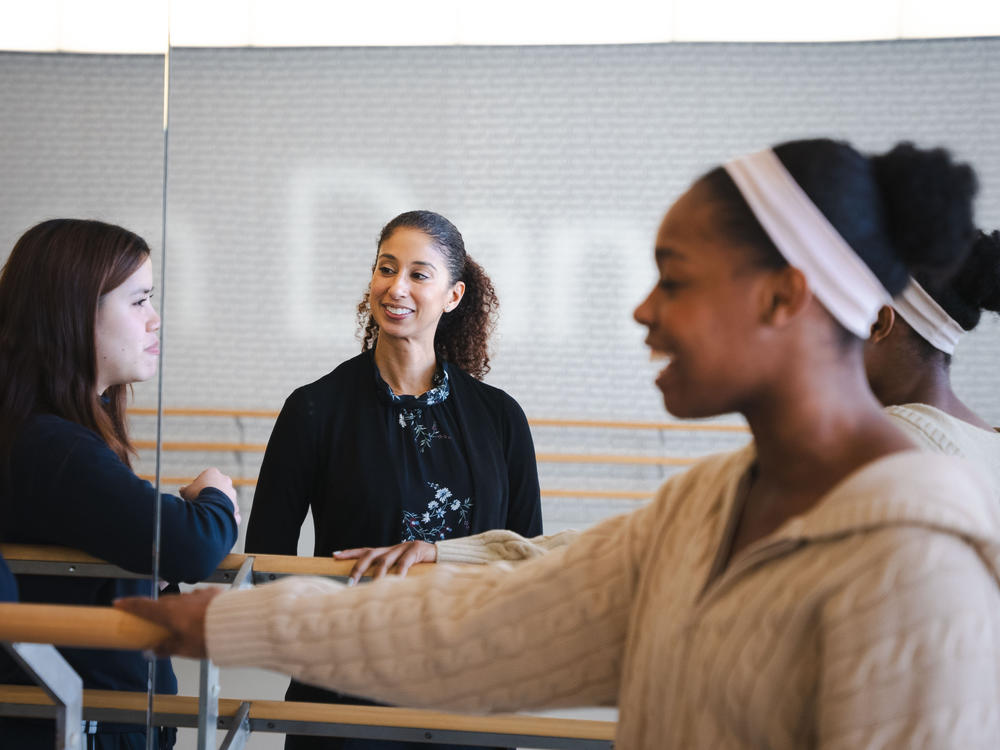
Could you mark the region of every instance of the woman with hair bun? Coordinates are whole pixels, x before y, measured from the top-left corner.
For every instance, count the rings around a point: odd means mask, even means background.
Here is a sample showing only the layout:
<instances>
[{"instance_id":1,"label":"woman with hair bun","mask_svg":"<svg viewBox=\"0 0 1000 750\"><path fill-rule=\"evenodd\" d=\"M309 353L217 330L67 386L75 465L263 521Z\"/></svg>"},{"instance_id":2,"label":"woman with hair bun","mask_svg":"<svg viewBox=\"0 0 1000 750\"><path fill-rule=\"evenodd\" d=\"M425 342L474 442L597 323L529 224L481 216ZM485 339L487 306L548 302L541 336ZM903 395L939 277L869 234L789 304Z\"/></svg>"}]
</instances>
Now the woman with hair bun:
<instances>
[{"instance_id":1,"label":"woman with hair bun","mask_svg":"<svg viewBox=\"0 0 1000 750\"><path fill-rule=\"evenodd\" d=\"M246 552L295 555L302 522L311 507L315 526L314 556L326 556L347 548L387 546L402 542L427 543L502 527L530 537L541 532L540 498L533 444L525 416L513 398L480 380L490 370L487 346L498 304L492 285L482 268L466 254L462 235L448 219L429 211L410 211L391 220L380 233L370 286L358 308L363 352L288 397L273 428L260 471L247 531ZM408 744L288 736L285 748L403 748ZM288 700L362 702L292 681L286 696Z\"/></svg>"},{"instance_id":2,"label":"woman with hair bun","mask_svg":"<svg viewBox=\"0 0 1000 750\"><path fill-rule=\"evenodd\" d=\"M52 544L76 548L135 573L151 574L157 498L152 485L131 471L132 448L125 416L130 385L154 377L158 366L160 318L152 304L153 278L149 247L141 237L119 226L90 220L52 219L28 229L16 242L0 274L0 541L18 544ZM202 581L211 574L236 541L239 517L232 479L211 467L175 495L160 494L161 536L159 576L169 583ZM107 606L118 597L151 593L152 580L18 575L21 602ZM147 690L148 664L141 652L68 648L59 650L82 679L84 689ZM0 748L53 748L54 721L0 717ZM86 747L98 750L128 750L147 747L143 725L86 721ZM26 683L31 681L5 652L0 652L0 683ZM157 665L155 692L176 694L177 682L168 660ZM161 727L155 746L172 747L175 730Z\"/></svg>"},{"instance_id":3,"label":"woman with hair bun","mask_svg":"<svg viewBox=\"0 0 1000 750\"><path fill-rule=\"evenodd\" d=\"M867 158L845 143L820 139L790 142L728 162L697 180L667 211L655 240L656 284L633 315L647 330L646 345L670 360L655 380L669 412L684 419L740 412L752 430L753 442L736 452L708 457L667 481L649 506L589 528L576 541L516 566L450 566L428 575L349 589L326 580L295 578L243 592L199 592L171 602L128 601L118 606L167 625L174 635L165 648L232 666L266 666L314 683L408 705L478 712L618 704L617 750L704 748L997 748L1000 741L1000 510L986 477L964 459L920 451L885 413L866 382L862 345L879 311L918 269L943 269L973 240L974 173L939 151L904 153L896 166L905 179L886 180ZM946 207L921 243L909 241L887 207L908 202L916 212Z\"/></svg>"},{"instance_id":4,"label":"woman with hair bun","mask_svg":"<svg viewBox=\"0 0 1000 750\"><path fill-rule=\"evenodd\" d=\"M933 450L969 458L989 472L1000 496L1000 432L961 401L952 388L950 377L951 359L961 335L978 327L983 311L1000 312L1000 231L989 234L980 232L964 262L956 273L946 280L918 271L903 292L892 304L881 309L866 346L865 362L869 380L876 395L895 419L922 445Z\"/></svg>"}]
</instances>

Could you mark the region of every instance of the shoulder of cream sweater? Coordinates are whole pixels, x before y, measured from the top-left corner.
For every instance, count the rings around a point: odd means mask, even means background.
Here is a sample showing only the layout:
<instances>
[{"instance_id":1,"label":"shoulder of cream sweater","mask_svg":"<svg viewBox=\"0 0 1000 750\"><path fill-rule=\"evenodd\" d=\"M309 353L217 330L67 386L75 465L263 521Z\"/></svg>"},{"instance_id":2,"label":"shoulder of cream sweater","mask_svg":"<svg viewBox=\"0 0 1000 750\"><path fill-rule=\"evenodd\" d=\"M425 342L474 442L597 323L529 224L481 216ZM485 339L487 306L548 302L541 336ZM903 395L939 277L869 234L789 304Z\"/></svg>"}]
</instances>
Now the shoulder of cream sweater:
<instances>
[{"instance_id":1,"label":"shoulder of cream sweater","mask_svg":"<svg viewBox=\"0 0 1000 750\"><path fill-rule=\"evenodd\" d=\"M891 525L918 525L971 540L988 548L1000 548L1000 512L990 480L981 467L961 457L912 450L891 454L868 464L847 477L829 493L819 505L802 517L801 533L811 537L831 536Z\"/></svg>"},{"instance_id":2,"label":"shoulder of cream sweater","mask_svg":"<svg viewBox=\"0 0 1000 750\"><path fill-rule=\"evenodd\" d=\"M892 419L894 423L923 448L949 455L962 455L961 449L954 437L955 418L933 407L923 404L906 404L887 407L884 412Z\"/></svg>"}]
</instances>

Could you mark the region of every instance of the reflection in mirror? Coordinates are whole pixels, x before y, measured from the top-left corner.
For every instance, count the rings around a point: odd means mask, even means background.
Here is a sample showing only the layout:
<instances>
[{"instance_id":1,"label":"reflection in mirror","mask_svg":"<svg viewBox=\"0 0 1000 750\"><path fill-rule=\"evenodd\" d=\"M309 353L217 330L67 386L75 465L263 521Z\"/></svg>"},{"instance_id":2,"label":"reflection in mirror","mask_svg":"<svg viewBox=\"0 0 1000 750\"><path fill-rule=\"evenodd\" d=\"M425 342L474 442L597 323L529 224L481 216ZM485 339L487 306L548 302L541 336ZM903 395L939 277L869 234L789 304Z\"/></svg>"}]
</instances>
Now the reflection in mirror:
<instances>
[{"instance_id":1,"label":"reflection in mirror","mask_svg":"<svg viewBox=\"0 0 1000 750\"><path fill-rule=\"evenodd\" d=\"M249 49L173 49L169 207L170 356L165 360L165 405L174 410L165 421L164 476L184 479L210 463L236 478L244 520L252 513L254 486L276 414L292 391L359 353L355 312L369 280L379 229L401 211L424 208L441 212L461 229L468 252L489 271L501 303L488 381L512 394L531 419L543 495L545 532L584 526L647 501L661 481L703 454L739 446L747 439L730 418L710 427L669 424L652 379L663 364L646 362L641 331L630 315L654 279L648 251L662 210L691 177L728 156L784 139L831 132L873 151L904 137L948 145L979 168L985 197L999 193L1000 164L981 123L1000 124L977 84L1000 48L996 39L919 42L772 45L688 44L622 46ZM965 341L955 364L955 381L980 412L1000 424L1000 405L983 365L1000 351L992 320ZM288 681L261 673L223 672L223 694L280 698ZM297 553L315 552L312 522L304 521ZM980 223L1000 223L995 200L980 201ZM256 747L281 747L279 739L255 736Z\"/></svg>"},{"instance_id":2,"label":"reflection in mirror","mask_svg":"<svg viewBox=\"0 0 1000 750\"><path fill-rule=\"evenodd\" d=\"M160 280L164 156L163 107L164 59L162 54L92 54L0 52L0 163L4 164L0 179L0 254L6 263L17 240L37 265L17 283L23 291L34 273L47 279L22 313L13 310L14 324L23 333L32 319L76 321L60 335L39 335L44 391L33 398L19 392L31 415L16 432L11 455L18 456L15 483L25 480L32 486L5 497L0 539L9 542L56 544L81 550L148 576L158 555L153 545L156 493L135 476L156 473L155 453L145 442L153 433L147 417L130 418L135 406L156 409L158 329L155 296ZM65 650L68 661L83 678L85 687L145 690L151 676L161 693L174 688L169 670L151 674L141 653ZM105 605L118 595L159 591L154 579L123 580L110 577L67 580L22 574L19 588L23 600ZM3 746L32 746L28 736L5 724ZM27 344L18 349L19 367L32 367ZM63 217L95 221L50 223L30 232L39 223ZM55 396L64 380L73 396ZM138 453L131 455L126 446L130 435ZM59 357L60 348L80 355ZM5 294L9 314L14 296ZM141 740L142 721L134 729ZM75 350L68 339L78 337Z\"/></svg>"}]
</instances>

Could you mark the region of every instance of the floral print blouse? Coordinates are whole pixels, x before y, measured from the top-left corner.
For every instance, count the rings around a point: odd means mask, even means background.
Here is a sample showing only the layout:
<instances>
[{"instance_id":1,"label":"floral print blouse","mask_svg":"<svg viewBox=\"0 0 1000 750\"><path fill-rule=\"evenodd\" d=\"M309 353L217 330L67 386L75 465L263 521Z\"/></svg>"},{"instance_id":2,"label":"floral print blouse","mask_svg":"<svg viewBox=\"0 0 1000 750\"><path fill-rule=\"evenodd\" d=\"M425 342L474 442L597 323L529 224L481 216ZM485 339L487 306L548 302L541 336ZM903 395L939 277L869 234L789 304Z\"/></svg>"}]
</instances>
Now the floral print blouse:
<instances>
[{"instance_id":1,"label":"floral print blouse","mask_svg":"<svg viewBox=\"0 0 1000 750\"><path fill-rule=\"evenodd\" d=\"M453 411L454 401L450 400L449 373L439 365L432 382L432 388L420 396L396 395L374 367L379 401L386 407L385 416L388 421L389 447L403 492L400 526L400 541L420 540L430 542L470 535L473 502L471 477L457 418Z\"/></svg>"}]
</instances>

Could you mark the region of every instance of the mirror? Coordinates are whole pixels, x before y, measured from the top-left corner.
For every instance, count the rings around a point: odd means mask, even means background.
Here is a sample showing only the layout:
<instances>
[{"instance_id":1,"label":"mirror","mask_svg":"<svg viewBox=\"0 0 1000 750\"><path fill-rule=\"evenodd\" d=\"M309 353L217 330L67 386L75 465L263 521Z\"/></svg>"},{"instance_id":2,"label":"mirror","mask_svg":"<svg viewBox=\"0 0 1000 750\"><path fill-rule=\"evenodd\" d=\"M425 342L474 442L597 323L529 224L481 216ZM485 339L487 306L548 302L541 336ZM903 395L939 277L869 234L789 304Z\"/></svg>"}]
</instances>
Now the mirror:
<instances>
[{"instance_id":1,"label":"mirror","mask_svg":"<svg viewBox=\"0 0 1000 750\"><path fill-rule=\"evenodd\" d=\"M661 213L692 178L727 157L785 139L823 134L847 138L863 149L882 150L900 138L947 145L978 168L983 182L979 220L996 227L1000 162L989 138L997 119L980 86L1000 39L831 44L691 44L529 47L174 48L171 53L171 135L168 202L170 339L165 382L167 407L223 411L168 418L165 440L190 446L165 452L166 475L187 476L212 463L244 482L239 491L244 524L252 511L253 486L274 416L293 389L316 380L359 351L355 310L369 280L378 232L387 220L406 209L430 208L452 219L494 282L501 304L488 381L510 392L533 421L547 532L584 526L647 501L661 481L694 457L739 446L747 439L733 418L674 430L651 380L661 365L649 362L631 312L655 279L649 251ZM992 320L964 343L955 364L956 381L980 412L1000 425L1000 408L986 362L1000 350ZM284 679L223 673L223 694L281 698ZM307 519L299 539L299 555L313 554L312 525ZM215 443L215 451L202 451L192 443Z\"/></svg>"}]
</instances>

